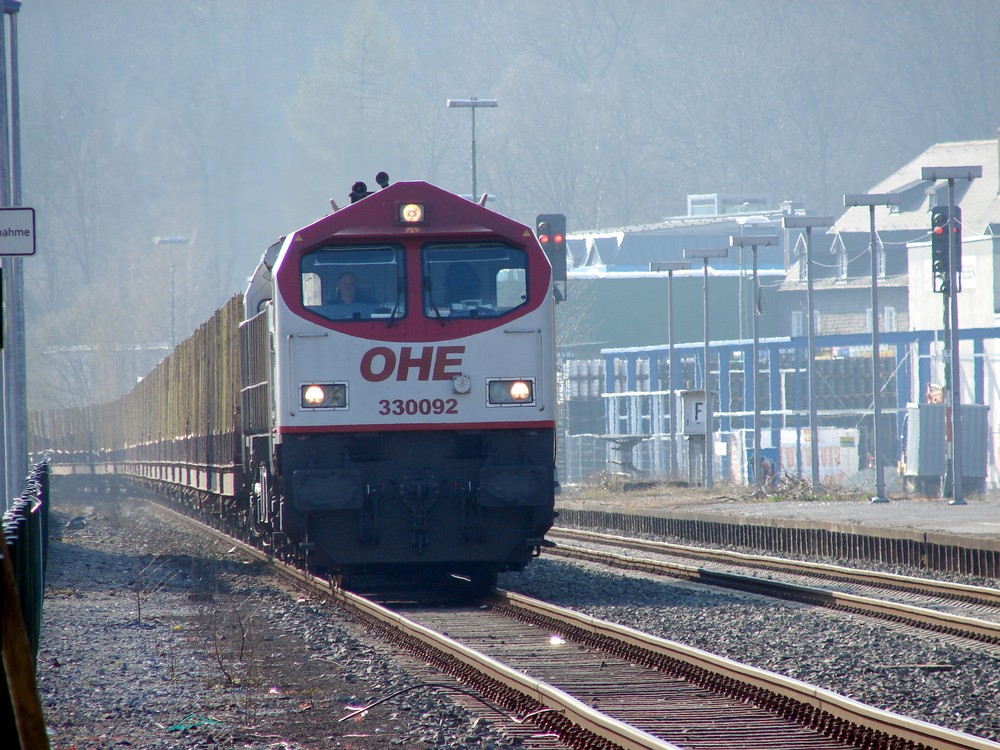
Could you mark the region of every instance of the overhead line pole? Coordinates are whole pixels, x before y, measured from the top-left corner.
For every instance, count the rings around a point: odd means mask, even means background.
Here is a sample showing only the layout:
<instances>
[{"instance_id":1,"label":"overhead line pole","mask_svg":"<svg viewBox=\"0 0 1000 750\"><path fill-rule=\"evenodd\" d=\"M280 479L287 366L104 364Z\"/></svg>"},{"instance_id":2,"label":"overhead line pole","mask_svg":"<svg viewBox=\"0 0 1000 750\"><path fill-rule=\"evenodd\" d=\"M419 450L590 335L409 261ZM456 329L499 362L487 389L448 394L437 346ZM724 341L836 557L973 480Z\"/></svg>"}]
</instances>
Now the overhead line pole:
<instances>
[{"instance_id":1,"label":"overhead line pole","mask_svg":"<svg viewBox=\"0 0 1000 750\"><path fill-rule=\"evenodd\" d=\"M806 242L807 313L808 321L807 336L808 356L807 363L808 385L808 401L810 436L811 491L815 494L819 490L819 462L818 425L815 362L815 315L811 232L814 227L830 227L834 221L833 217L793 216L785 216L782 223L785 228L801 228L805 230Z\"/></svg>"},{"instance_id":2,"label":"overhead line pole","mask_svg":"<svg viewBox=\"0 0 1000 750\"><path fill-rule=\"evenodd\" d=\"M690 261L664 261L650 263L650 270L656 272L666 271L668 275L667 314L668 370L668 407L670 426L670 446L668 466L668 474L672 481L676 478L676 438L677 434L676 427L674 379L675 379L674 360L673 313L673 277L674 271L691 269L692 265Z\"/></svg>"},{"instance_id":3,"label":"overhead line pole","mask_svg":"<svg viewBox=\"0 0 1000 750\"><path fill-rule=\"evenodd\" d=\"M709 248L705 249L684 249L684 258L699 258L703 260L704 343L703 350L703 372L702 383L705 394L706 414L706 429L704 455L704 478L706 489L714 486L713 475L714 452L713 437L714 419L712 397L709 385L710 362L709 307L708 280L708 263L710 258L723 258L728 256L728 248Z\"/></svg>"},{"instance_id":4,"label":"overhead line pole","mask_svg":"<svg viewBox=\"0 0 1000 750\"><path fill-rule=\"evenodd\" d=\"M844 207L868 206L870 214L871 291L872 358L873 408L873 450L875 466L876 491L870 502L877 503L888 503L885 493L880 434L881 408L880 409L881 379L879 370L880 354L878 307L878 241L875 224L875 206L890 206L899 205L901 199L899 193L890 193L878 194L867 193L844 195Z\"/></svg>"},{"instance_id":5,"label":"overhead line pole","mask_svg":"<svg viewBox=\"0 0 1000 750\"><path fill-rule=\"evenodd\" d=\"M778 244L778 237L772 236L732 235L730 239L730 247L751 247L752 253L753 296L752 305L752 332L753 336L752 353L751 382L754 414L753 425L753 444L754 484L757 491L762 487L761 466L761 410L757 387L759 363L759 319L760 315L759 300L760 288L759 284L757 246L769 246ZM774 363L769 363L769 367L775 367Z\"/></svg>"}]
</instances>

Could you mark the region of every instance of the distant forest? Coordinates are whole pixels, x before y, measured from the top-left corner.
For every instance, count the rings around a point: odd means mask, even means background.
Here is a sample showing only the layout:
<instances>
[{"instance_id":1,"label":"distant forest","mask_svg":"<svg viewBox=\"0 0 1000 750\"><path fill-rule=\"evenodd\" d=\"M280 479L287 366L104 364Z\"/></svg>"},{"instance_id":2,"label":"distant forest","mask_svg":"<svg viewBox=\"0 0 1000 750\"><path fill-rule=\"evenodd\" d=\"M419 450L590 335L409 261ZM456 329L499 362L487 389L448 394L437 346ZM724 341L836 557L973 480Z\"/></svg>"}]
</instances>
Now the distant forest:
<instances>
[{"instance_id":1,"label":"distant forest","mask_svg":"<svg viewBox=\"0 0 1000 750\"><path fill-rule=\"evenodd\" d=\"M264 249L277 237L330 211L328 198L343 204L353 182L385 169L392 179L425 179L459 193L471 193L471 110L446 108L447 98L497 98L499 106L476 115L478 187L496 197L489 207L530 224L538 212L565 212L571 230L633 225L683 213L689 192L755 192L835 215L845 192L862 192L934 142L994 138L1000 120L1000 5L996 0L844 0L551 0L337 0L102 0L25 0L18 15L24 202L38 212L38 256L25 260L30 407L80 404L117 397L167 352L172 299L178 333L185 337L232 293L241 289ZM185 241L156 244L164 235Z\"/></svg>"}]
</instances>

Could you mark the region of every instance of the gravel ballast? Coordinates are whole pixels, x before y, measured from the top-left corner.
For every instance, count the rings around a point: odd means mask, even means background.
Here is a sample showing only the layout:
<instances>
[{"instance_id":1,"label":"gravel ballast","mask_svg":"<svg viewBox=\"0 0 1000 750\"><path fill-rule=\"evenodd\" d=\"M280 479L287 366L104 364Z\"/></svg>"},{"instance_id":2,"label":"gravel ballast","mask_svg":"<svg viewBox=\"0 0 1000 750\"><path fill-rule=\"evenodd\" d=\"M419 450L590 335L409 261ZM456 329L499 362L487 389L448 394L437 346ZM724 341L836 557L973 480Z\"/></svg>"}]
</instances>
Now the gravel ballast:
<instances>
[{"instance_id":1,"label":"gravel ballast","mask_svg":"<svg viewBox=\"0 0 1000 750\"><path fill-rule=\"evenodd\" d=\"M419 687L348 721L339 722L350 710L427 680L405 671L386 647L369 638L330 605L278 586L262 567L217 544L198 549L190 534L152 514L144 502L102 500L85 503L55 503L37 677L52 748L72 749L135 747L149 749L232 747L248 750L293 750L317 748L470 748L509 750L520 746L490 723L454 704L444 691Z\"/></svg>"},{"instance_id":2,"label":"gravel ballast","mask_svg":"<svg viewBox=\"0 0 1000 750\"><path fill-rule=\"evenodd\" d=\"M415 676L390 652L343 619L334 606L277 587L263 569L225 548L198 549L188 535L151 514L144 503L93 500L88 504L57 502L52 527L62 536L51 544L42 638L38 664L39 687L54 748L194 748L198 747L281 748L515 748L519 743L436 692L417 689L343 724L337 720L356 707L428 678ZM871 705L996 741L1000 740L1000 659L861 619L817 612L804 606L627 573L612 572L542 556L521 573L501 575L500 586L809 682Z\"/></svg>"}]
</instances>

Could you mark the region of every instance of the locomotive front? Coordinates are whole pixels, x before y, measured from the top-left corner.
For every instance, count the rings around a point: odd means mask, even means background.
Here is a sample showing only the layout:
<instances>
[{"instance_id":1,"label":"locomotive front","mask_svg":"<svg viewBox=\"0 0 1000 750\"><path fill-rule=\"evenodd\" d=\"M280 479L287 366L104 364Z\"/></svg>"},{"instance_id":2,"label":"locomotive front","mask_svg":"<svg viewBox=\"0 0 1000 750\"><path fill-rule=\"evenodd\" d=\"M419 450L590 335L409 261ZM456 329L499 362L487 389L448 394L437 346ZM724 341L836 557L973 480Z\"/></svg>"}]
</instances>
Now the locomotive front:
<instances>
[{"instance_id":1,"label":"locomotive front","mask_svg":"<svg viewBox=\"0 0 1000 750\"><path fill-rule=\"evenodd\" d=\"M269 265L266 256L246 295L245 351L258 354L246 362L243 405L247 463L253 487L251 502L254 526L281 547L302 556L311 567L352 578L433 580L452 575L468 577L484 587L493 584L498 571L520 569L536 554L553 519L555 443L552 268L526 226L421 181L392 184L288 236ZM270 393L261 398L262 376L269 375Z\"/></svg>"}]
</instances>

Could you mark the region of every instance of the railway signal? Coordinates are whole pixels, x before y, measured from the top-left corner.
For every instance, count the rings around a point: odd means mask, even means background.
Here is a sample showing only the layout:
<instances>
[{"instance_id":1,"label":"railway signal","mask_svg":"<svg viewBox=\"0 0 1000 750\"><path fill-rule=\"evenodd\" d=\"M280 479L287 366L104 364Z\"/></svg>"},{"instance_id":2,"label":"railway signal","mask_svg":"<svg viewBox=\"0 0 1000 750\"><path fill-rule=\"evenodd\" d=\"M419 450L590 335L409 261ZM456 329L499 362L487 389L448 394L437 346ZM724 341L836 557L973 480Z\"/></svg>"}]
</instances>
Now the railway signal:
<instances>
[{"instance_id":1,"label":"railway signal","mask_svg":"<svg viewBox=\"0 0 1000 750\"><path fill-rule=\"evenodd\" d=\"M567 259L568 255L565 236L566 232L566 217L562 214L539 214L536 219L536 231L538 239L546 256L552 265L554 282L565 282L567 278Z\"/></svg>"},{"instance_id":2,"label":"railway signal","mask_svg":"<svg viewBox=\"0 0 1000 750\"><path fill-rule=\"evenodd\" d=\"M933 291L949 295L951 288L951 278L949 258L950 249L949 236L949 229L954 238L954 242L956 250L954 271L961 272L961 211L959 207L954 208L954 218L951 217L948 206L938 206L931 209L931 251L932 257Z\"/></svg>"}]
</instances>

